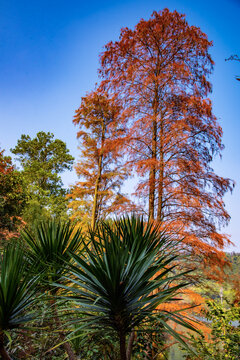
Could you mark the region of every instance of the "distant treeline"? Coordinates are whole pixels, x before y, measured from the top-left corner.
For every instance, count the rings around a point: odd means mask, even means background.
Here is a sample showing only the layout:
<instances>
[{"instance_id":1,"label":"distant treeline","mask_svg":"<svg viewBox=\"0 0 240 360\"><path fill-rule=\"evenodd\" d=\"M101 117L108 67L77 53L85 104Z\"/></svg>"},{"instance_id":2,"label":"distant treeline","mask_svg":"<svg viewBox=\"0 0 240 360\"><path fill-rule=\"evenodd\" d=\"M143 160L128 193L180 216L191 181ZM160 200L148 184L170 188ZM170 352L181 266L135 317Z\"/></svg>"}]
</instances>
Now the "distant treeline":
<instances>
[{"instance_id":1,"label":"distant treeline","mask_svg":"<svg viewBox=\"0 0 240 360\"><path fill-rule=\"evenodd\" d=\"M227 257L230 261L232 265L232 273L235 274L239 274L240 276L240 253L238 252L229 252L231 253L226 252Z\"/></svg>"}]
</instances>

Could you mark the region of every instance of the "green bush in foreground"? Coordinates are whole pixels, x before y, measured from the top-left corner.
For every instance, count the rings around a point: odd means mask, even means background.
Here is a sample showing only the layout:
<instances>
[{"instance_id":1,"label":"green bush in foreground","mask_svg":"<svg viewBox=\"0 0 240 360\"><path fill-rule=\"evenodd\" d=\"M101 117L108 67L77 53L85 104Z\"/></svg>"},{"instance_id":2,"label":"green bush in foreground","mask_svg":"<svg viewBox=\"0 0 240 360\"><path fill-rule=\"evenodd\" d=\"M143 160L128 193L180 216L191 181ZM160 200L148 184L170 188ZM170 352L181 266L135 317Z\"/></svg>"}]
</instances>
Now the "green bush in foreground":
<instances>
[{"instance_id":1,"label":"green bush in foreground","mask_svg":"<svg viewBox=\"0 0 240 360\"><path fill-rule=\"evenodd\" d=\"M211 301L207 301L208 309L204 315L209 322L209 326L211 327L211 335L207 342L204 336L192 336L192 345L197 354L196 358L185 349L186 354L185 354L184 358L190 360L194 359L199 360L240 360L240 307L238 306L229 305L228 308L224 308L221 303Z\"/></svg>"},{"instance_id":2,"label":"green bush in foreground","mask_svg":"<svg viewBox=\"0 0 240 360\"><path fill-rule=\"evenodd\" d=\"M18 246L12 246L8 245L4 250L2 255L0 257L0 354L3 360L11 360L11 358L6 351L5 344L6 336L9 330L15 329L19 330L26 323L32 320L35 317L31 311L33 303L37 300L38 296L37 289L37 285L38 277L33 277L29 269L28 262L22 249Z\"/></svg>"},{"instance_id":3,"label":"green bush in foreground","mask_svg":"<svg viewBox=\"0 0 240 360\"><path fill-rule=\"evenodd\" d=\"M195 330L179 312L157 311L158 304L180 300L176 297L180 289L188 285L180 280L185 273L179 273L175 272L178 245L176 241L171 240L157 227L138 218L132 218L124 218L111 224L105 223L98 224L97 230L90 232L90 241L84 243L84 250L80 255L72 254L75 263L69 265L70 276L66 277L69 282L68 286L56 285L66 290L65 298L75 305L72 310L78 317L78 330L86 329L107 334L115 334L118 338L121 360L127 360L131 359L132 347L126 344L126 337L141 326L145 332L155 332L159 329L151 324L158 322L159 328L172 335L185 346L184 340L169 325L168 321L171 320L193 331Z\"/></svg>"}]
</instances>

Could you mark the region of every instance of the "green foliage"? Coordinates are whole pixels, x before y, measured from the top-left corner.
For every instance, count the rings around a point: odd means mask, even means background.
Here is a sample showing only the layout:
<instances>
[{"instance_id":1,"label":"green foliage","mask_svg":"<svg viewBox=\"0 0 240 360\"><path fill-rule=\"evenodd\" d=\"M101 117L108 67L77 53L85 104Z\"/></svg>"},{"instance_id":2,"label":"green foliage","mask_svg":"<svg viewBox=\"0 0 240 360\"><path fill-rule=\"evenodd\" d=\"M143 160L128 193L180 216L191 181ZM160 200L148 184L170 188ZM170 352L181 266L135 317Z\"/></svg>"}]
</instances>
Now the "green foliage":
<instances>
[{"instance_id":1,"label":"green foliage","mask_svg":"<svg viewBox=\"0 0 240 360\"><path fill-rule=\"evenodd\" d=\"M62 183L59 174L66 169L70 170L71 169L74 158L70 155L65 143L58 139L53 140L54 136L52 133L46 133L42 131L38 133L35 138L31 139L29 135L22 135L15 148L11 150L13 154L18 155L18 160L20 161L25 173L25 175L29 182L44 191L48 191L52 194L57 194L61 189Z\"/></svg>"},{"instance_id":2,"label":"green foliage","mask_svg":"<svg viewBox=\"0 0 240 360\"><path fill-rule=\"evenodd\" d=\"M22 135L15 148L11 150L13 154L17 155L23 170L24 177L28 185L28 190L30 198L24 213L24 219L30 223L34 223L36 208L42 211L41 218L47 219L52 214L58 217L67 212L67 201L65 197L67 192L63 187L63 184L60 175L64 170L71 170L74 158L70 155L65 143L58 139L53 140L54 136L52 133L45 133L44 131L37 133L36 137L32 139L29 135Z\"/></svg>"},{"instance_id":3,"label":"green foliage","mask_svg":"<svg viewBox=\"0 0 240 360\"><path fill-rule=\"evenodd\" d=\"M66 265L70 263L72 257L71 253L76 253L80 248L82 244L82 239L81 230L76 228L70 221L66 222L62 222L56 219L52 219L44 223L39 223L34 232L30 230L26 229L21 232L21 236L23 240L27 245L27 252L29 260L34 266L35 273L42 273L42 280L59 281L65 271ZM50 283L48 286L51 287Z\"/></svg>"},{"instance_id":4,"label":"green foliage","mask_svg":"<svg viewBox=\"0 0 240 360\"><path fill-rule=\"evenodd\" d=\"M35 292L31 298L31 289L27 290L31 301L24 311L24 316L29 313L41 312L41 316L31 323L31 334L26 328L11 330L11 340L7 346L13 356L28 359L64 359L67 353L66 344L74 350L78 357L88 360L118 360L120 356L119 338L123 334L127 342L131 337L131 331L135 333L132 351L132 358L137 360L146 357L145 347L157 354L161 354L166 333L170 333L184 345L184 340L170 327L169 320L174 321L193 331L193 327L181 315L178 311L160 311L155 309L160 304L177 300L177 292L187 284L180 281L182 275L176 269L175 264L177 259L178 243L169 238L156 227L149 223L147 224L141 219L132 217L106 223L99 223L95 231L90 231L88 238L82 239L81 231L76 229L70 222L61 222L54 219L40 224L33 230L26 229L21 232L22 245L25 245L25 253L12 252L20 259L19 272L23 265L28 277L33 283ZM41 301L35 305L34 300L42 292ZM13 277L15 286L20 283L15 274ZM36 274L41 274L38 283ZM66 299L70 301L67 307Z\"/></svg>"},{"instance_id":5,"label":"green foliage","mask_svg":"<svg viewBox=\"0 0 240 360\"><path fill-rule=\"evenodd\" d=\"M33 303L37 294L36 286L37 278L32 276L28 271L28 265L27 260L23 251L18 245L13 246L9 245L4 250L2 255L0 258L0 330L6 330L18 327L27 322L33 317L25 314L26 311Z\"/></svg>"},{"instance_id":6,"label":"green foliage","mask_svg":"<svg viewBox=\"0 0 240 360\"><path fill-rule=\"evenodd\" d=\"M6 348L11 355L13 359L20 360L20 359L31 360L66 360L66 354L63 348L59 347L51 351L49 351L53 345L59 343L59 331L51 315L51 308L48 299L41 295L41 300L32 307L32 312L37 313L38 317L32 321L25 327L21 329L14 329L9 332L9 341L6 345ZM62 321L66 321L64 317Z\"/></svg>"},{"instance_id":7,"label":"green foliage","mask_svg":"<svg viewBox=\"0 0 240 360\"><path fill-rule=\"evenodd\" d=\"M198 286L193 287L193 290L200 294L202 296L206 299L211 300L211 299L216 300L220 300L221 298L225 306L228 302L232 302L234 300L235 292L230 283L226 282L221 283L211 280L202 280L202 284Z\"/></svg>"},{"instance_id":8,"label":"green foliage","mask_svg":"<svg viewBox=\"0 0 240 360\"><path fill-rule=\"evenodd\" d=\"M74 334L78 336L71 340L73 346L75 351L81 359L90 360L119 360L120 355L119 353L118 340L115 334L106 334L101 331L93 333L86 331L80 331Z\"/></svg>"},{"instance_id":9,"label":"green foliage","mask_svg":"<svg viewBox=\"0 0 240 360\"><path fill-rule=\"evenodd\" d=\"M171 320L193 331L195 330L178 311L160 311L156 310L160 304L177 300L178 291L188 284L180 282L177 286L176 282L182 277L183 273L176 273L174 270L176 266L175 261L178 257L176 253L178 246L177 242L170 239L158 227L150 223L145 224L143 220L134 217L131 219L127 218L111 223L102 223L98 224L96 231L90 231L90 241L84 243L84 252L79 255L72 254L75 263L68 266L71 276L67 277L69 284L66 286L58 285L66 290L65 298L76 304L73 310L76 314L83 314L78 318L79 324L79 329L86 328L94 332L102 331L106 334L116 333L120 341L125 341L126 335L139 326L144 326L144 331L150 331L155 332L162 329L173 336L185 346L183 339L166 323ZM152 321L157 321L158 327L152 328Z\"/></svg>"},{"instance_id":10,"label":"green foliage","mask_svg":"<svg viewBox=\"0 0 240 360\"><path fill-rule=\"evenodd\" d=\"M213 280L207 280L202 271L199 275L201 278L201 282L199 282L198 286L194 286L192 289L208 300L222 301L224 307L227 307L229 303L239 302L240 297L240 287L239 289L240 281L240 254L236 253L226 253L226 257L230 265L226 265L222 271L222 278L223 278L222 282L218 282Z\"/></svg>"},{"instance_id":11,"label":"green foliage","mask_svg":"<svg viewBox=\"0 0 240 360\"><path fill-rule=\"evenodd\" d=\"M49 221L51 219L51 215L48 209L47 208L42 206L38 200L39 199L33 198L29 198L25 207L23 210L23 215L24 221L28 224L34 229L38 224L38 223L43 222Z\"/></svg>"},{"instance_id":12,"label":"green foliage","mask_svg":"<svg viewBox=\"0 0 240 360\"><path fill-rule=\"evenodd\" d=\"M147 360L158 359L158 360L162 359L166 359L166 352L164 348L166 344L167 340L167 334L164 328L160 326L158 322L152 322L151 327L156 329L157 331L154 332L139 328L135 333L135 337L133 347L133 358L137 360L145 359Z\"/></svg>"},{"instance_id":13,"label":"green foliage","mask_svg":"<svg viewBox=\"0 0 240 360\"><path fill-rule=\"evenodd\" d=\"M234 252L230 253L226 253L226 255L231 264L231 268L229 270L228 268L228 273L233 274L240 275L240 253L237 253Z\"/></svg>"},{"instance_id":14,"label":"green foliage","mask_svg":"<svg viewBox=\"0 0 240 360\"><path fill-rule=\"evenodd\" d=\"M17 245L7 245L0 257L0 352L2 359L10 360L10 358L6 351L4 344L5 344L6 336L10 339L9 331L13 329L19 331L24 325L32 320L37 314L32 313L32 307L38 298L37 283L38 277L33 277L29 268L27 259L22 249Z\"/></svg>"},{"instance_id":15,"label":"green foliage","mask_svg":"<svg viewBox=\"0 0 240 360\"><path fill-rule=\"evenodd\" d=\"M208 321L211 329L211 334L210 338L206 340L203 335L200 337L196 337L192 336L192 344L198 356L194 357L188 353L185 356L186 359L209 360L238 360L240 353L240 325L239 321L240 317L240 307L238 306L229 305L228 308L223 307L221 303L211 301L207 301L208 308L204 315Z\"/></svg>"},{"instance_id":16,"label":"green foliage","mask_svg":"<svg viewBox=\"0 0 240 360\"><path fill-rule=\"evenodd\" d=\"M66 266L70 264L72 256L71 253L77 253L81 246L82 241L81 230L76 228L74 225L69 222L61 222L55 219L52 219L47 222L38 224L34 232L25 229L21 234L24 241L27 245L27 252L30 263L34 266L34 273L41 273L41 282L39 288L47 293L47 301L49 302L50 310L49 314L48 314L53 321L53 326L58 332L57 341L55 335L55 343L66 340L65 332L62 328L62 314L60 321L59 311L61 311L61 307L56 301L56 296L58 288L52 287L52 282L57 281L64 285L63 275L65 274ZM73 353L73 357L68 358L72 360L76 358L71 348L70 344L65 342L63 346L68 355Z\"/></svg>"}]
</instances>

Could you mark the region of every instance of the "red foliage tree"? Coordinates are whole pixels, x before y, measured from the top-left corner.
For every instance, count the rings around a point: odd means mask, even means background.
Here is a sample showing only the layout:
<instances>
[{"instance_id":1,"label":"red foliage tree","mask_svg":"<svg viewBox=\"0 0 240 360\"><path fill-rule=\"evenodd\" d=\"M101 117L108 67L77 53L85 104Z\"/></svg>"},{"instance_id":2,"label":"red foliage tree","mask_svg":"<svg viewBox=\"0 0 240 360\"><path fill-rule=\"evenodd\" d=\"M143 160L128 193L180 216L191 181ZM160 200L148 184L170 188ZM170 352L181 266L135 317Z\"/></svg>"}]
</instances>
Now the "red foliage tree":
<instances>
[{"instance_id":1,"label":"red foliage tree","mask_svg":"<svg viewBox=\"0 0 240 360\"><path fill-rule=\"evenodd\" d=\"M17 229L18 225L22 224L23 222L20 216L25 205L27 200L27 195L26 191L23 177L21 173L16 170L12 164L12 158L4 155L4 149L0 153L0 240L3 241L17 235Z\"/></svg>"},{"instance_id":2,"label":"red foliage tree","mask_svg":"<svg viewBox=\"0 0 240 360\"><path fill-rule=\"evenodd\" d=\"M118 93L119 98L124 99L125 110L129 115L128 138L126 144L129 152L128 165L135 169L140 179L135 193L142 199L148 199L148 217L167 224L169 228L179 232L195 254L221 259L223 254L217 251L229 242L228 237L219 233L218 226L227 224L230 217L224 207L223 196L228 190L232 190L233 184L231 180L216 175L211 167L211 162L214 156L220 154L223 148L221 128L212 112L212 104L208 96L211 91L211 85L208 78L212 71L214 63L209 53L209 48L212 44L204 33L197 27L188 25L184 15L165 9L159 12L154 12L149 20L141 20L133 30L126 28L122 29L119 41L108 43L101 57L101 66L100 73L106 86L113 92Z\"/></svg>"},{"instance_id":3,"label":"red foliage tree","mask_svg":"<svg viewBox=\"0 0 240 360\"><path fill-rule=\"evenodd\" d=\"M122 165L122 153L125 124L124 116L122 112L121 102L113 96L108 95L105 91L98 88L97 90L90 93L82 99L81 105L77 111L73 121L79 128L77 136L80 141L81 158L75 168L80 180L72 189L69 197L72 198L70 205L74 212L73 217L88 221L91 219L91 224L94 229L97 219L112 213L116 213L131 208L131 203L120 191L120 187L127 174Z\"/></svg>"}]
</instances>

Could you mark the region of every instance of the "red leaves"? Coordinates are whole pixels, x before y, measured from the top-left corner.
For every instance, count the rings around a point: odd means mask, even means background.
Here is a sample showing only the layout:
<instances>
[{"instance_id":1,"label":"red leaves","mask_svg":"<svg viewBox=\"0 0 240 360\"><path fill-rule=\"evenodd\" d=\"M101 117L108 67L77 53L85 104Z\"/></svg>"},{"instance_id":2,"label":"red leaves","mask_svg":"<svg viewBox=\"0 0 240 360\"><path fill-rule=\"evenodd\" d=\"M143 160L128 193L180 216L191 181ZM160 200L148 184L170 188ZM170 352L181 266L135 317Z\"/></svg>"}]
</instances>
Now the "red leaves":
<instances>
[{"instance_id":1,"label":"red leaves","mask_svg":"<svg viewBox=\"0 0 240 360\"><path fill-rule=\"evenodd\" d=\"M124 108L129 120L126 147L128 154L127 164L129 169L134 170L140 178L136 192L144 208L146 197L149 201L149 216L167 223L172 230L179 231L186 237L186 241L192 248L205 256L228 243L227 237L218 233L218 226L229 222L229 216L224 208L222 198L226 191L232 190L233 184L231 180L217 176L210 166L213 157L223 149L221 128L212 112L212 104L208 97L212 85L208 80L214 64L208 51L213 44L200 29L187 23L184 15L165 9L159 12L154 12L149 20L140 20L133 30L126 28L121 30L119 41L108 43L101 57L101 74L106 88L123 100Z\"/></svg>"},{"instance_id":2,"label":"red leaves","mask_svg":"<svg viewBox=\"0 0 240 360\"><path fill-rule=\"evenodd\" d=\"M74 210L78 209L78 218L83 211L87 217L87 222L92 217L92 226L94 227L96 220L112 212L116 213L126 208L130 209L130 201L120 193L120 186L127 175L126 170L121 164L121 160L124 154L125 148L125 114L122 108L121 101L115 96L110 96L104 89L104 84L101 84L99 88L83 97L81 105L77 111L73 121L81 130L76 134L80 141L81 159L76 166L76 171L79 177L82 181L78 182L72 189L70 196L73 200L70 205Z\"/></svg>"},{"instance_id":3,"label":"red leaves","mask_svg":"<svg viewBox=\"0 0 240 360\"><path fill-rule=\"evenodd\" d=\"M4 156L4 150L3 150L1 151L0 152L0 172L3 174L8 174L8 173L13 171L14 167L13 168L12 162L10 157Z\"/></svg>"}]
</instances>

